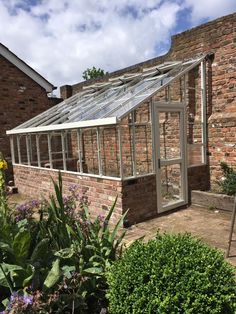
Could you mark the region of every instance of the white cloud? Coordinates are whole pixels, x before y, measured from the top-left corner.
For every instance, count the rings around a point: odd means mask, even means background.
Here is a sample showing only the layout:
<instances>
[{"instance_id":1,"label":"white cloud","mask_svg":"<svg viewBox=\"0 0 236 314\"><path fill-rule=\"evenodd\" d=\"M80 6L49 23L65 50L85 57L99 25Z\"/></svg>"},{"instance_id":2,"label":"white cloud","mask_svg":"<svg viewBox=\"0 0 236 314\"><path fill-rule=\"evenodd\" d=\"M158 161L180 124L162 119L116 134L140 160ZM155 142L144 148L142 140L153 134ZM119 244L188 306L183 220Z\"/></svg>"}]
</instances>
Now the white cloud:
<instances>
[{"instance_id":1,"label":"white cloud","mask_svg":"<svg viewBox=\"0 0 236 314\"><path fill-rule=\"evenodd\" d=\"M191 19L193 24L197 24L203 20L209 19L212 20L212 19L232 13L236 10L236 1L234 0L185 0L185 6L191 9Z\"/></svg>"},{"instance_id":2,"label":"white cloud","mask_svg":"<svg viewBox=\"0 0 236 314\"><path fill-rule=\"evenodd\" d=\"M177 27L178 17L184 9L190 8L192 23L195 24L205 18L213 18L226 13L233 12L235 0L203 0L184 0L101 0L50 0L34 1L34 5L29 6L30 0L0 0L0 29L5 31L0 32L0 41L52 83L57 86L75 83L82 79L82 72L89 67L96 66L110 72L121 68L153 57L166 51L170 40L170 36Z\"/></svg>"}]
</instances>

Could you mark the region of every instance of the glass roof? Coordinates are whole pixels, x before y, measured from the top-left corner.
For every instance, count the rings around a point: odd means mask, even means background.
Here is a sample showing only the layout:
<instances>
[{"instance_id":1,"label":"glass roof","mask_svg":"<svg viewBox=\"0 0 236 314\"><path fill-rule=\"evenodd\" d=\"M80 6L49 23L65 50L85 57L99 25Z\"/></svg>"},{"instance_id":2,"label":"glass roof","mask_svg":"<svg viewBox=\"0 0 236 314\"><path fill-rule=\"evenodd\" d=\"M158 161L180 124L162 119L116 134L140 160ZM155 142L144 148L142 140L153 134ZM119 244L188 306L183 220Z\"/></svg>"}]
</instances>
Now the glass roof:
<instances>
[{"instance_id":1,"label":"glass roof","mask_svg":"<svg viewBox=\"0 0 236 314\"><path fill-rule=\"evenodd\" d=\"M117 123L130 112L149 99L156 93L176 79L184 74L199 64L206 56L202 56L198 58L185 61L166 62L155 67L144 69L141 73L128 74L115 78L110 79L108 82L94 84L85 88L80 92L76 94L30 120L6 133L11 134L26 133L37 132L95 126L113 124Z\"/></svg>"}]
</instances>

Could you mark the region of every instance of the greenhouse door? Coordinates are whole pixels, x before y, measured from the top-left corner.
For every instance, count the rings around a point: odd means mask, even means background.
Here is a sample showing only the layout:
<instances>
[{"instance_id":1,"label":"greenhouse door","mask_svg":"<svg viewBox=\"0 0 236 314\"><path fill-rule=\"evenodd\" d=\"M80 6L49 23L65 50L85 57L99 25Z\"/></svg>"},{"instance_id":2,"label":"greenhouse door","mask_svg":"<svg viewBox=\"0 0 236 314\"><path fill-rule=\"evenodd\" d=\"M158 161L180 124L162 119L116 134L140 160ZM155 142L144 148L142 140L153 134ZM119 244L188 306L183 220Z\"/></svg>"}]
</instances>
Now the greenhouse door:
<instances>
[{"instance_id":1,"label":"greenhouse door","mask_svg":"<svg viewBox=\"0 0 236 314\"><path fill-rule=\"evenodd\" d=\"M168 106L157 106L155 109L156 146L156 166L157 188L157 208L159 213L178 207L187 203L187 177L186 154L186 133L185 112L184 107L179 105Z\"/></svg>"}]
</instances>

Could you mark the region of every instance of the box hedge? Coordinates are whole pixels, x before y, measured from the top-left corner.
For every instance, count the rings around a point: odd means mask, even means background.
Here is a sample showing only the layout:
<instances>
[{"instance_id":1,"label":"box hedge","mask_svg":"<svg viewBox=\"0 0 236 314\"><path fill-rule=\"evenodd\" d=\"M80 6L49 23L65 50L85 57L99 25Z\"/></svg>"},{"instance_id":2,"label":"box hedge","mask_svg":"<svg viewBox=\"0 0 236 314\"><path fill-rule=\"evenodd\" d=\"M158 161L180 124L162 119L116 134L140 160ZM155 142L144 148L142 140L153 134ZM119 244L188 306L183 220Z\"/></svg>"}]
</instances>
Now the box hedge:
<instances>
[{"instance_id":1,"label":"box hedge","mask_svg":"<svg viewBox=\"0 0 236 314\"><path fill-rule=\"evenodd\" d=\"M220 313L231 314L236 313L236 299L235 301L236 290L234 272L234 268L225 261L222 253L204 244L199 240L195 239L189 235L170 235L166 234L162 235L158 234L155 240L152 240L145 244L140 241L135 242L126 251L121 259L114 263L108 274L108 279L109 289L107 295L109 302L109 313L114 314L143 314L147 313L168 314L174 313L197 314L213 314Z\"/></svg>"}]
</instances>

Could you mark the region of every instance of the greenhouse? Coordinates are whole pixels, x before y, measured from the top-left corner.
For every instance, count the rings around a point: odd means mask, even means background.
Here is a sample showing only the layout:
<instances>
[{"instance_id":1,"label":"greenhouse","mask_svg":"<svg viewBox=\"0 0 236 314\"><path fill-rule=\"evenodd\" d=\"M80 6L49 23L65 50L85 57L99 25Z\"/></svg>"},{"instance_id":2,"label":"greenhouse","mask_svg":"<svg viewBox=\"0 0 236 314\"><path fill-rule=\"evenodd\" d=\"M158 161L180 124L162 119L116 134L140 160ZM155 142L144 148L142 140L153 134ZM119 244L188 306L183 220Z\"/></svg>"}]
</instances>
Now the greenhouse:
<instances>
[{"instance_id":1,"label":"greenhouse","mask_svg":"<svg viewBox=\"0 0 236 314\"><path fill-rule=\"evenodd\" d=\"M33 195L48 192L50 188L50 179L60 170L66 182L78 183L82 190L88 197L94 210L99 207L106 210L117 196L117 217L129 209L127 219L131 224L168 210L187 204L189 190L198 187L200 175L203 181L206 174L206 141L207 81L209 77L208 55L202 55L193 59L180 61L168 61L153 67L144 68L139 72L110 78L104 82L86 86L78 93L30 120L7 132L10 137L11 150L16 182L23 192L27 191Z\"/></svg>"}]
</instances>

